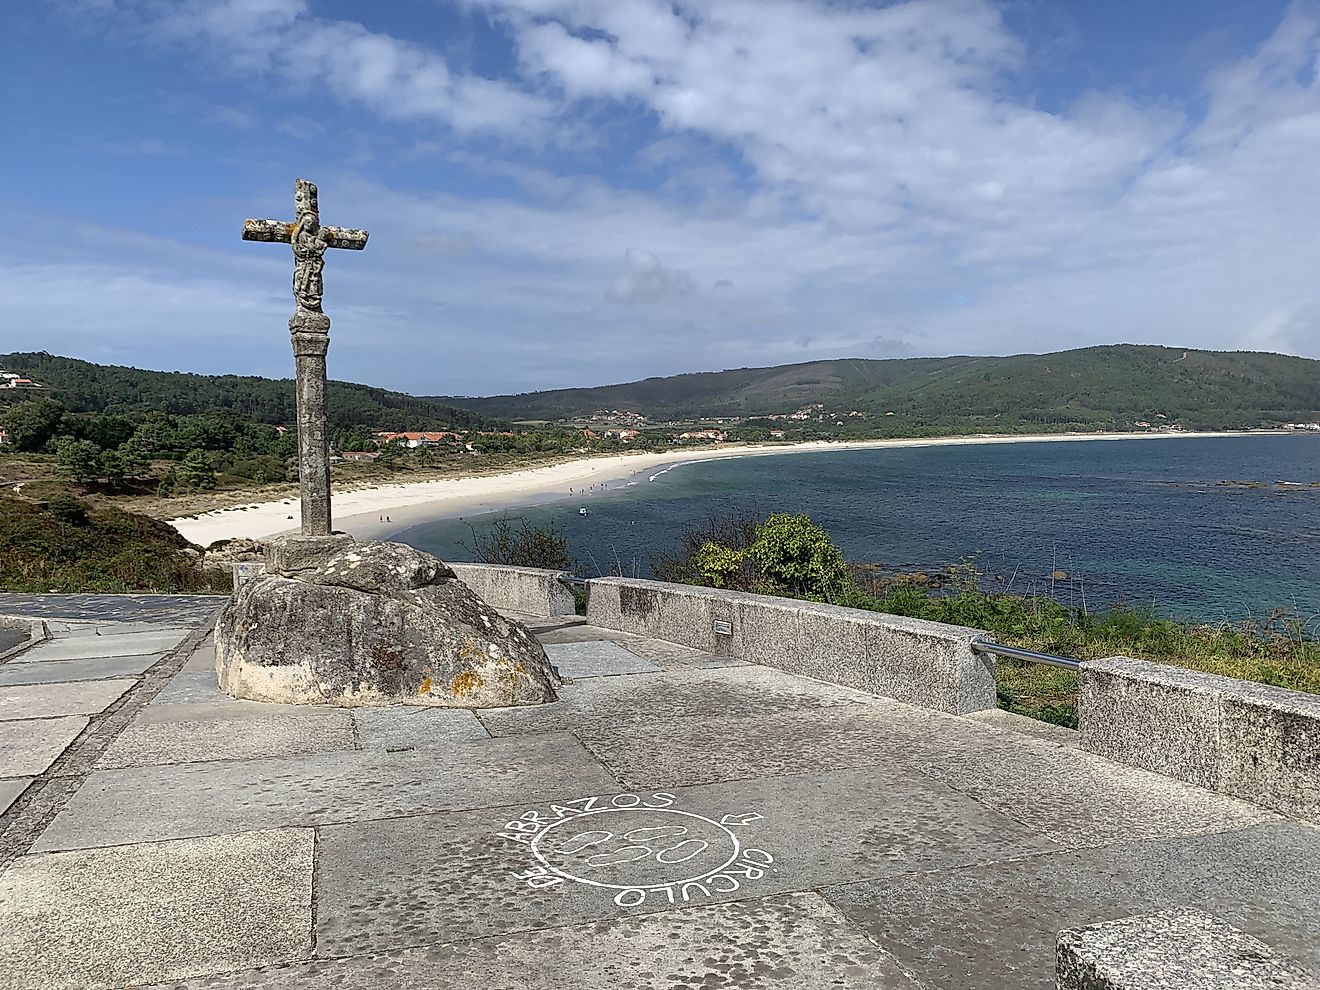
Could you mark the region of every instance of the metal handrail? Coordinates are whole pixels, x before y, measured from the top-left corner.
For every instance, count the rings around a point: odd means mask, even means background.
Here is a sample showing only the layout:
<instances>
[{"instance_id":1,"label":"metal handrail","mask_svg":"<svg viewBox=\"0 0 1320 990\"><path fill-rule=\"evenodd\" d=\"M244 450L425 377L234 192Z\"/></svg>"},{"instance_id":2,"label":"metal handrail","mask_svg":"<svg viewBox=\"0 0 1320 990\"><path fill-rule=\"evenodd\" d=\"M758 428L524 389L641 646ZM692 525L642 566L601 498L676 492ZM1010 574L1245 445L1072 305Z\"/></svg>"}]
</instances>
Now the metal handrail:
<instances>
[{"instance_id":1,"label":"metal handrail","mask_svg":"<svg viewBox=\"0 0 1320 990\"><path fill-rule=\"evenodd\" d=\"M574 577L564 574L559 574L556 579L561 583L566 586L575 588L587 586L587 579Z\"/></svg>"},{"instance_id":2,"label":"metal handrail","mask_svg":"<svg viewBox=\"0 0 1320 990\"><path fill-rule=\"evenodd\" d=\"M1080 664L1077 660L987 641L978 639L972 641L970 646L974 651L1054 666L1074 671L1080 670Z\"/></svg>"}]
</instances>

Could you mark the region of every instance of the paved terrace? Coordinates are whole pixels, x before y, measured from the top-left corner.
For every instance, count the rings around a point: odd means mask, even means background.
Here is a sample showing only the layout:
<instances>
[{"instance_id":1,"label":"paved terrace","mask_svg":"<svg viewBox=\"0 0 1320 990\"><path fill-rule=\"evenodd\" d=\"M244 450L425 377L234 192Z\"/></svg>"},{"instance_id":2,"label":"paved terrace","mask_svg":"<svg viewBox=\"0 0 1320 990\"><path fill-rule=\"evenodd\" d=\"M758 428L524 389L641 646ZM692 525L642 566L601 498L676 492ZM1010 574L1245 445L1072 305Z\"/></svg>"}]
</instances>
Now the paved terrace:
<instances>
[{"instance_id":1,"label":"paved terrace","mask_svg":"<svg viewBox=\"0 0 1320 990\"><path fill-rule=\"evenodd\" d=\"M1320 834L1310 825L1079 751L1070 733L992 713L969 717L943 715L672 644L589 627L574 619L529 620L571 683L554 706L479 712L402 709L316 709L233 701L216 690L204 599L41 598L53 638L0 665L0 960L0 986L8 988L455 988L845 987L856 988L1052 988L1058 930L1181 906L1202 908L1320 971ZM0 614L39 610L29 601L0 595Z\"/></svg>"}]
</instances>

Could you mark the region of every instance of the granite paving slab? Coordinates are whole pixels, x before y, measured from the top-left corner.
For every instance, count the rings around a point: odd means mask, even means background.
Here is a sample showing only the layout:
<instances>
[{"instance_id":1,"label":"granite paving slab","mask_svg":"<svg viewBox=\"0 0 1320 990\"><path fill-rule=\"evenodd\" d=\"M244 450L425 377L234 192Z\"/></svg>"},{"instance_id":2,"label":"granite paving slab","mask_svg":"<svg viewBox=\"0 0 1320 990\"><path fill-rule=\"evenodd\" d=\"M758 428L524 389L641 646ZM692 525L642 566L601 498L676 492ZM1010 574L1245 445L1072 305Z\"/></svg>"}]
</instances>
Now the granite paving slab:
<instances>
[{"instance_id":1,"label":"granite paving slab","mask_svg":"<svg viewBox=\"0 0 1320 990\"><path fill-rule=\"evenodd\" d=\"M246 760L356 749L352 717L346 709L328 712L280 713L232 718L136 722L123 730L96 763L96 769L108 769L197 762Z\"/></svg>"},{"instance_id":2,"label":"granite paving slab","mask_svg":"<svg viewBox=\"0 0 1320 990\"><path fill-rule=\"evenodd\" d=\"M0 721L0 777L35 776L44 772L78 736L90 721L86 716L71 716L58 718Z\"/></svg>"},{"instance_id":3,"label":"granite paving slab","mask_svg":"<svg viewBox=\"0 0 1320 990\"><path fill-rule=\"evenodd\" d=\"M137 682L129 679L96 680L0 686L0 721L38 719L72 715L100 713Z\"/></svg>"},{"instance_id":4,"label":"granite paving slab","mask_svg":"<svg viewBox=\"0 0 1320 990\"><path fill-rule=\"evenodd\" d=\"M866 769L657 792L585 794L577 790L508 807L324 827L318 844L318 946L321 953L345 955L564 925L569 923L805 889L840 881L976 863L1056 849L1058 844L934 781L893 773L880 778Z\"/></svg>"},{"instance_id":5,"label":"granite paving slab","mask_svg":"<svg viewBox=\"0 0 1320 990\"><path fill-rule=\"evenodd\" d=\"M689 647L661 640L642 638L634 638L618 643L621 647L665 669L710 669L735 666L748 666L748 661L732 657L720 657Z\"/></svg>"},{"instance_id":6,"label":"granite paving slab","mask_svg":"<svg viewBox=\"0 0 1320 990\"><path fill-rule=\"evenodd\" d=\"M490 739L488 733L472 711L455 709L434 709L415 706L358 707L352 711L359 747L364 750L381 750L400 751L450 746L459 742Z\"/></svg>"},{"instance_id":7,"label":"granite paving slab","mask_svg":"<svg viewBox=\"0 0 1320 990\"><path fill-rule=\"evenodd\" d=\"M626 642L638 638L632 634L588 625L581 622L560 623L553 620L545 620L547 624L530 627L538 640L544 645L548 645L581 642L610 641Z\"/></svg>"},{"instance_id":8,"label":"granite paving slab","mask_svg":"<svg viewBox=\"0 0 1320 990\"><path fill-rule=\"evenodd\" d=\"M548 657L564 677L578 679L587 677L660 672L661 668L614 643L607 641L586 641L580 642L547 645L545 649Z\"/></svg>"},{"instance_id":9,"label":"granite paving slab","mask_svg":"<svg viewBox=\"0 0 1320 990\"><path fill-rule=\"evenodd\" d=\"M106 679L140 675L160 659L161 654L145 654L82 660L65 660L45 662L9 663L0 666L0 686L16 684L32 684L84 680Z\"/></svg>"},{"instance_id":10,"label":"granite paving slab","mask_svg":"<svg viewBox=\"0 0 1320 990\"><path fill-rule=\"evenodd\" d=\"M31 781L31 777L15 777L17 778L0 779L0 814L8 809L23 792Z\"/></svg>"},{"instance_id":11,"label":"granite paving slab","mask_svg":"<svg viewBox=\"0 0 1320 990\"><path fill-rule=\"evenodd\" d=\"M732 987L741 990L837 990L840 986L860 990L924 990L897 962L851 928L846 919L815 893L682 909L553 929L547 932L433 946L383 955L321 960L259 973L243 973L199 979L151 990L255 990L279 986L283 990L381 990L452 990L459 987L479 987L483 990L643 990Z\"/></svg>"},{"instance_id":12,"label":"granite paving slab","mask_svg":"<svg viewBox=\"0 0 1320 990\"><path fill-rule=\"evenodd\" d=\"M67 852L21 857L0 877L0 969L6 987L36 990L88 990L123 987L306 958L311 955L313 830L283 829L186 840L143 843L92 852Z\"/></svg>"},{"instance_id":13,"label":"granite paving slab","mask_svg":"<svg viewBox=\"0 0 1320 990\"><path fill-rule=\"evenodd\" d=\"M803 679L757 665L731 669L695 670L634 677L590 678L562 687L558 704L531 707L481 710L479 717L493 735L510 735L564 728L594 732L598 728L647 723L666 723L696 715L715 717L833 706L862 706L871 703L873 697L847 688Z\"/></svg>"},{"instance_id":14,"label":"granite paving slab","mask_svg":"<svg viewBox=\"0 0 1320 990\"><path fill-rule=\"evenodd\" d=\"M1073 849L986 866L932 872L826 888L823 894L928 985L941 988L972 987L999 990L1054 990L1054 945L1059 930L1181 907L1200 908L1253 935L1313 972L1320 972L1320 830L1297 823L1279 823L1207 835L1120 844L1091 849Z\"/></svg>"},{"instance_id":15,"label":"granite paving slab","mask_svg":"<svg viewBox=\"0 0 1320 990\"><path fill-rule=\"evenodd\" d=\"M216 669L214 643L208 639L199 646L190 657L181 670L187 672L208 672L214 674Z\"/></svg>"},{"instance_id":16,"label":"granite paving slab","mask_svg":"<svg viewBox=\"0 0 1320 990\"><path fill-rule=\"evenodd\" d=\"M1228 829L1278 818L1272 812L1157 775L1113 764L1085 752L966 719L876 699L870 704L754 716L694 717L669 723L640 725L599 723L578 728L578 736L626 786L640 788L774 776L862 766L918 772L956 788L1012 818L1070 845Z\"/></svg>"},{"instance_id":17,"label":"granite paving slab","mask_svg":"<svg viewBox=\"0 0 1320 990\"><path fill-rule=\"evenodd\" d=\"M101 594L79 595L17 594L0 594L0 614L24 615L38 618L92 621L151 621L181 625L196 625L214 616L227 600L225 596L193 595L121 595Z\"/></svg>"},{"instance_id":18,"label":"granite paving slab","mask_svg":"<svg viewBox=\"0 0 1320 990\"><path fill-rule=\"evenodd\" d=\"M513 801L587 790L607 791L618 784L570 734L554 733L539 736L460 743L452 747L396 753L350 752L227 763L190 764L98 771L90 775L33 846L39 851L80 848L294 825L309 825L411 815L448 809L504 806Z\"/></svg>"},{"instance_id":19,"label":"granite paving slab","mask_svg":"<svg viewBox=\"0 0 1320 990\"><path fill-rule=\"evenodd\" d=\"M100 636L130 634L152 634L190 624L180 624L176 626L160 622L100 621L47 620L47 627L52 637L58 639L73 638L85 636Z\"/></svg>"},{"instance_id":20,"label":"granite paving slab","mask_svg":"<svg viewBox=\"0 0 1320 990\"><path fill-rule=\"evenodd\" d=\"M217 675L212 664L211 669L196 671L180 671L153 700L151 704L186 703L208 703L235 700L219 689Z\"/></svg>"},{"instance_id":21,"label":"granite paving slab","mask_svg":"<svg viewBox=\"0 0 1320 990\"><path fill-rule=\"evenodd\" d=\"M261 719L276 715L294 715L312 717L340 718L346 710L328 706L303 705L257 702L225 697L225 700L209 702L179 702L151 703L144 706L134 720L135 726L166 722L188 722L214 720L226 721L233 720ZM241 726L235 726L235 731L241 731Z\"/></svg>"},{"instance_id":22,"label":"granite paving slab","mask_svg":"<svg viewBox=\"0 0 1320 990\"><path fill-rule=\"evenodd\" d=\"M89 660L117 656L139 655L149 653L162 653L176 647L191 630L184 628L166 628L158 631L121 634L110 634L56 638L41 642L14 658L11 663L29 663L64 660Z\"/></svg>"}]
</instances>

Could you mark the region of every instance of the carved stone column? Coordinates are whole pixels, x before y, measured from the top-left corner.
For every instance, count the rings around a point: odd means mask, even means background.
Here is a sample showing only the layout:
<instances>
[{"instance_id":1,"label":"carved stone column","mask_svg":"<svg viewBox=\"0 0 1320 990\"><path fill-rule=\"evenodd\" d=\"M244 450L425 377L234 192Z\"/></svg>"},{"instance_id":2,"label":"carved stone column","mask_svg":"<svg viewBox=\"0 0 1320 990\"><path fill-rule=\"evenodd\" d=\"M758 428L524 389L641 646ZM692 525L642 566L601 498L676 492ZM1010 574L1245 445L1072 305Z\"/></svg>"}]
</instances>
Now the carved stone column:
<instances>
[{"instance_id":1,"label":"carved stone column","mask_svg":"<svg viewBox=\"0 0 1320 990\"><path fill-rule=\"evenodd\" d=\"M299 453L299 481L301 501L301 534L308 536L325 536L331 533L331 495L326 393L327 372L326 359L329 342L329 317L324 314L299 311L290 320L293 353L295 357Z\"/></svg>"}]
</instances>

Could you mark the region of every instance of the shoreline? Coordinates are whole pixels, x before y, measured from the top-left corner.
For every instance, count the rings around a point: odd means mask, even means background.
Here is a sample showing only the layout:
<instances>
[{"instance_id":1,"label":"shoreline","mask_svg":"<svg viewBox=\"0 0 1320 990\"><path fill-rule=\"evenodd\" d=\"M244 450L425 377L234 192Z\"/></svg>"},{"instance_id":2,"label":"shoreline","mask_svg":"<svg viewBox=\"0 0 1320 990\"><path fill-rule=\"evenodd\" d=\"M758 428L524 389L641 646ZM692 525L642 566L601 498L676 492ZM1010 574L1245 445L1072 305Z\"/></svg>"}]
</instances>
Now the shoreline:
<instances>
[{"instance_id":1,"label":"shoreline","mask_svg":"<svg viewBox=\"0 0 1320 990\"><path fill-rule=\"evenodd\" d=\"M731 458L850 450L1020 443L1187 439L1290 435L1287 431L1265 431L1000 435L847 441L816 441L778 445L741 445L719 448L694 448L581 457L557 464L516 470L508 473L393 484L333 492L332 507L335 529L362 539L380 539L398 534L424 523L470 515L479 515L587 495L594 497L653 469L671 470L682 465ZM298 529L299 499L290 498L271 502L259 502L166 520L190 542L205 547L219 540L242 538L262 539Z\"/></svg>"}]
</instances>

